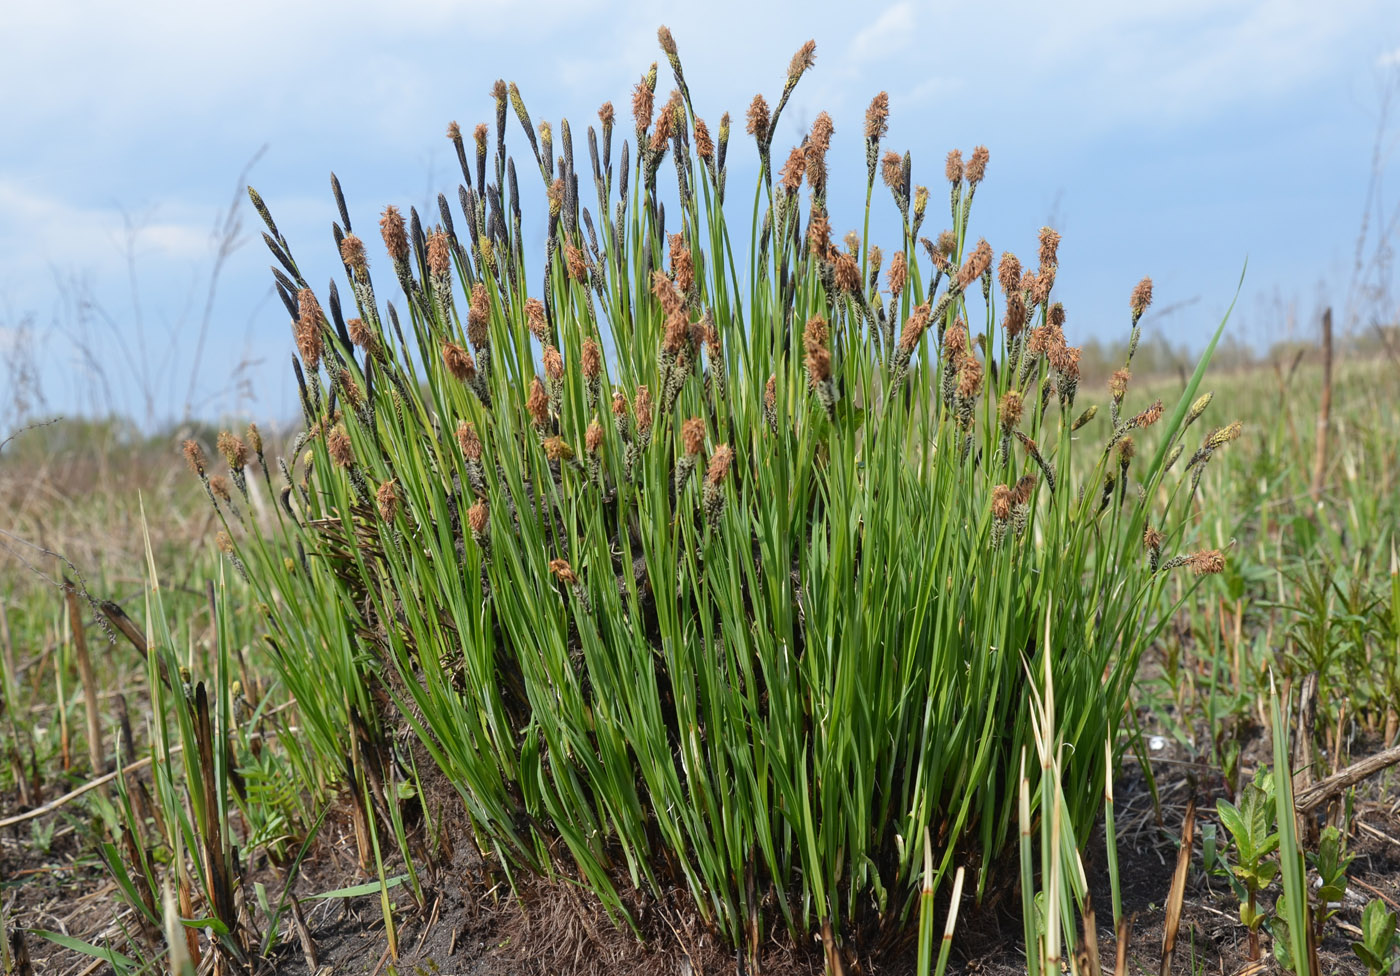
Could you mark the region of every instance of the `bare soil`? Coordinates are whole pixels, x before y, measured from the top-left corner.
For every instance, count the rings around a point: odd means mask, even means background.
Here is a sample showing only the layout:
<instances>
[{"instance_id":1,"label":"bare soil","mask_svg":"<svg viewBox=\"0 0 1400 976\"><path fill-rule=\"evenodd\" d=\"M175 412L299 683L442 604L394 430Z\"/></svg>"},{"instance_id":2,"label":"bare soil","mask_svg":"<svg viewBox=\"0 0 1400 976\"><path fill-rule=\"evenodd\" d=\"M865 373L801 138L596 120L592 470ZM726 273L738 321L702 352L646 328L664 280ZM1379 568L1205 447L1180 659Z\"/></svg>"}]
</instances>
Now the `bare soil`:
<instances>
[{"instance_id":1,"label":"bare soil","mask_svg":"<svg viewBox=\"0 0 1400 976\"><path fill-rule=\"evenodd\" d=\"M595 898L569 882L516 877L516 889L491 874L466 842L423 875L423 904L415 903L406 884L392 890L399 956L392 960L377 896L316 900L315 894L364 883L345 815L332 816L294 885L309 939L304 943L290 927L263 967L263 972L308 973L307 945L314 954L315 975L511 976L532 974L724 974L745 972L745 965L698 919L684 891L657 898L636 896L630 905L642 937L610 919ZM1171 974L1275 972L1264 935L1264 958L1252 961L1233 895L1223 879L1205 877L1201 869L1199 824L1214 818L1215 799L1226 794L1219 776L1167 759L1156 765L1161 816L1140 773L1131 766L1116 791L1123 912L1132 919L1128 972L1160 972L1168 892L1187 800L1194 794L1200 818ZM0 880L7 909L7 927L57 931L126 951L135 923L90 845L83 815L75 807L8 830L0 839ZM1359 791L1353 809L1350 851L1355 855L1347 897L1321 948L1324 973L1359 972L1351 947L1364 903L1377 896L1400 910L1400 803L1383 775ZM980 976L1022 976L1025 972L1018 893L1004 889L961 907L950 970ZM1086 858L1104 970L1112 972L1116 948L1101 831L1091 841ZM25 941L35 974L90 976L111 971L109 965L30 934ZM777 933L764 948L759 971L777 976L821 973L824 956L818 943L798 944ZM915 948L909 943L895 947L844 946L848 973L912 974ZM284 875L270 864L257 864L250 874L274 897L282 891ZM16 812L16 796L0 797L0 816ZM35 842L52 825L47 851Z\"/></svg>"}]
</instances>

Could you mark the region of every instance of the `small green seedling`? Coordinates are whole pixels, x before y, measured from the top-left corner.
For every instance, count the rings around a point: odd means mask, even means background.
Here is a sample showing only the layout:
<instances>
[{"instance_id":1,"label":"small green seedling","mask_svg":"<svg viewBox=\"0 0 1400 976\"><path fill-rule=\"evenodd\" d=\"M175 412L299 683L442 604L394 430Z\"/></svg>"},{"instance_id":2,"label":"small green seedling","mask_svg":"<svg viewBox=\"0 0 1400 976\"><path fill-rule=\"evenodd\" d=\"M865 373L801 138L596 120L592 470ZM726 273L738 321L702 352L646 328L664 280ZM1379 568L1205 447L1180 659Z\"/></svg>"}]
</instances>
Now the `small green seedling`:
<instances>
[{"instance_id":1,"label":"small green seedling","mask_svg":"<svg viewBox=\"0 0 1400 976\"><path fill-rule=\"evenodd\" d=\"M1341 905L1347 888L1347 872L1354 858L1344 850L1342 833L1336 826L1329 826L1322 831L1317 853L1309 858L1321 884L1315 893L1317 908L1314 914L1315 930L1320 943L1323 924L1334 915Z\"/></svg>"},{"instance_id":2,"label":"small green seedling","mask_svg":"<svg viewBox=\"0 0 1400 976\"><path fill-rule=\"evenodd\" d=\"M1387 910L1383 901L1374 898L1364 909L1362 917L1362 940L1353 943L1353 950L1367 968L1368 976L1379 976L1392 972L1400 956L1397 952L1397 915Z\"/></svg>"},{"instance_id":3,"label":"small green seedling","mask_svg":"<svg viewBox=\"0 0 1400 976\"><path fill-rule=\"evenodd\" d=\"M1318 885L1314 894L1316 905L1310 915L1305 912L1294 912L1286 894L1280 896L1275 905L1273 918L1269 920L1268 926L1274 939L1274 954L1280 965L1288 971L1299 972L1289 936L1293 925L1306 926L1310 917L1314 938L1313 946L1322 943L1324 924L1339 910L1347 885L1346 872L1354 858L1343 850L1341 831L1330 825L1321 834L1317 853L1307 855L1307 860L1317 875Z\"/></svg>"},{"instance_id":4,"label":"small green seedling","mask_svg":"<svg viewBox=\"0 0 1400 976\"><path fill-rule=\"evenodd\" d=\"M1258 896L1278 875L1279 865L1274 856L1279 846L1273 785L1267 769L1261 768L1242 792L1239 807L1222 799L1217 802L1218 817L1232 838L1233 860L1221 853L1220 861L1228 870L1227 877L1241 902L1240 917L1249 932L1251 959L1259 958L1259 930L1264 920L1264 913L1258 908Z\"/></svg>"}]
</instances>

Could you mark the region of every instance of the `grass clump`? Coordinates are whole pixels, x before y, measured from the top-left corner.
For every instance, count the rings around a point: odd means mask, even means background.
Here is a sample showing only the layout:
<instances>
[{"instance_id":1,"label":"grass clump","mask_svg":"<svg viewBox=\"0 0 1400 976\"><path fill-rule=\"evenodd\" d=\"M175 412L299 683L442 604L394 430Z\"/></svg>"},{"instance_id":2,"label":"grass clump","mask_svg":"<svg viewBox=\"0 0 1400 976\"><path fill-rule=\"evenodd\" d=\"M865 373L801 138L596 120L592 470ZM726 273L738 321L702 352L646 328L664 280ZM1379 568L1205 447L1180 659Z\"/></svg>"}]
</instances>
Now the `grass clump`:
<instances>
[{"instance_id":1,"label":"grass clump","mask_svg":"<svg viewBox=\"0 0 1400 976\"><path fill-rule=\"evenodd\" d=\"M687 889L705 922L754 955L771 928L821 936L833 963L840 941L902 936L922 896L964 867L979 890L1013 873L1019 811L1039 816L1041 787L1021 790L1021 753L1033 739L1027 674L1053 681L1058 730L1071 743L1055 773L1068 835L1085 838L1099 807L1137 661L1190 587L1167 589L1175 567L1219 573L1221 553L1184 551L1199 473L1238 428L1195 434L1201 365L1175 409L1126 403L1130 360L1112 383L1107 425L1082 403L1077 355L1055 296L1058 234L1043 228L1035 271L968 233L971 203L988 169L986 149L947 158L948 230L920 238L933 193L914 183L911 157L882 150L889 100L877 95L866 118L866 236L880 175L898 212L888 263L854 231L835 244L825 161L834 123L822 112L801 145L774 155L778 115L815 56L809 43L793 58L775 112L758 96L747 116L761 164L748 217L725 218L729 116L713 132L695 112L670 32L661 32L678 90L660 100L654 65L634 90L635 138L616 142L610 103L586 133L591 170L578 172L569 123L534 125L516 86L495 85L495 128L449 129L463 168L456 210L441 196L435 227L389 206L379 221L391 279L375 281L338 184L336 236L354 312L332 286L321 305L258 194L280 293L293 324L305 427L284 460L276 522L245 520L212 492L229 534L222 543L263 602L280 671L324 780L349 782L366 866L391 836L405 844L396 781L414 774L396 731L408 729L461 795L477 843L508 872L523 869L583 881L621 918L631 918L629 890ZM544 256L529 256L516 162L505 151L509 111L519 118L548 197ZM1145 281L1130 298L1132 337L1152 296ZM223 453L239 472L248 454L230 439ZM1133 438L1151 426L1155 450L1138 453Z\"/></svg>"}]
</instances>

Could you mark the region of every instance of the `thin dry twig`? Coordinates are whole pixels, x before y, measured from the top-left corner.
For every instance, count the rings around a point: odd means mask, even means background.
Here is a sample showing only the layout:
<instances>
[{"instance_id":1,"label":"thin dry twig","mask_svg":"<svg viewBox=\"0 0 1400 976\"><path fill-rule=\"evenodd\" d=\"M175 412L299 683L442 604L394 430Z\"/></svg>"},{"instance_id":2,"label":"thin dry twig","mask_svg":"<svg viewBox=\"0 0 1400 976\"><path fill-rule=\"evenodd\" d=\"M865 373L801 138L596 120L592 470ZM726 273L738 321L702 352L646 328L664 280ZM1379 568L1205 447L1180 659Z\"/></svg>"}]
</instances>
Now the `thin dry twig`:
<instances>
[{"instance_id":1,"label":"thin dry twig","mask_svg":"<svg viewBox=\"0 0 1400 976\"><path fill-rule=\"evenodd\" d=\"M1300 814L1312 811L1363 780L1400 762L1400 746L1395 746L1354 763L1298 793L1295 804Z\"/></svg>"}]
</instances>

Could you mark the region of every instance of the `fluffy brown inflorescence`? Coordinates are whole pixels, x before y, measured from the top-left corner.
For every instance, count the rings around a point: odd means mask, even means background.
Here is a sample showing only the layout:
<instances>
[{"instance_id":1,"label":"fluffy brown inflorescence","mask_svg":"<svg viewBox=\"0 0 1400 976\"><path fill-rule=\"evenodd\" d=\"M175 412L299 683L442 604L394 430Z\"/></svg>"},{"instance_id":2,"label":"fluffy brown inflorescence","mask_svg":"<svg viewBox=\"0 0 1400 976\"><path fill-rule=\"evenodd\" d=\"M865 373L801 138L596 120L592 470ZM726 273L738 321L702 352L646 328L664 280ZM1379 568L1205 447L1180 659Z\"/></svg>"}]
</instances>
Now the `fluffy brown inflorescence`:
<instances>
[{"instance_id":1,"label":"fluffy brown inflorescence","mask_svg":"<svg viewBox=\"0 0 1400 976\"><path fill-rule=\"evenodd\" d=\"M544 385L539 376L534 376L526 403L526 407L535 427L542 430L546 427L549 417L549 398Z\"/></svg>"},{"instance_id":2,"label":"fluffy brown inflorescence","mask_svg":"<svg viewBox=\"0 0 1400 976\"><path fill-rule=\"evenodd\" d=\"M590 337L584 340L580 355L581 370L586 380L597 380L601 374L602 362L602 357L600 348L595 340Z\"/></svg>"},{"instance_id":3,"label":"fluffy brown inflorescence","mask_svg":"<svg viewBox=\"0 0 1400 976\"><path fill-rule=\"evenodd\" d=\"M538 298L527 298L524 306L528 330L540 344L548 343L549 335L544 305Z\"/></svg>"},{"instance_id":4,"label":"fluffy brown inflorescence","mask_svg":"<svg viewBox=\"0 0 1400 976\"><path fill-rule=\"evenodd\" d=\"M1005 431L1019 425L1023 410L1023 400L1020 392L1013 389L1003 394L998 403L998 413L1000 424Z\"/></svg>"},{"instance_id":5,"label":"fluffy brown inflorescence","mask_svg":"<svg viewBox=\"0 0 1400 976\"><path fill-rule=\"evenodd\" d=\"M381 235L386 248L392 260L396 262L406 261L409 255L409 244L405 222L397 206L389 205L383 211L380 222Z\"/></svg>"},{"instance_id":6,"label":"fluffy brown inflorescence","mask_svg":"<svg viewBox=\"0 0 1400 976\"><path fill-rule=\"evenodd\" d=\"M829 332L826 320L820 316L814 316L805 324L803 340L805 355L805 362L811 385L814 386L829 379L831 371L831 354L827 344Z\"/></svg>"},{"instance_id":7,"label":"fluffy brown inflorescence","mask_svg":"<svg viewBox=\"0 0 1400 976\"><path fill-rule=\"evenodd\" d=\"M344 426L338 424L329 431L326 439L327 449L334 463L340 467L349 467L354 461L353 446L350 438Z\"/></svg>"},{"instance_id":8,"label":"fluffy brown inflorescence","mask_svg":"<svg viewBox=\"0 0 1400 976\"><path fill-rule=\"evenodd\" d=\"M565 252L567 267L571 278L581 284L586 284L588 279L587 263L583 250L577 246L571 244L566 246Z\"/></svg>"},{"instance_id":9,"label":"fluffy brown inflorescence","mask_svg":"<svg viewBox=\"0 0 1400 976\"><path fill-rule=\"evenodd\" d=\"M998 271L998 280L1004 295L1010 296L1019 292L1022 271L1020 262L1014 253L1007 251L1002 254Z\"/></svg>"},{"instance_id":10,"label":"fluffy brown inflorescence","mask_svg":"<svg viewBox=\"0 0 1400 976\"><path fill-rule=\"evenodd\" d=\"M980 393L983 377L983 368L981 362L975 356L965 355L959 361L957 395L964 400L969 400L975 397Z\"/></svg>"},{"instance_id":11,"label":"fluffy brown inflorescence","mask_svg":"<svg viewBox=\"0 0 1400 976\"><path fill-rule=\"evenodd\" d=\"M460 449L464 457L468 460L480 460L482 453L482 443L475 426L471 421L462 420L456 430L456 438Z\"/></svg>"},{"instance_id":12,"label":"fluffy brown inflorescence","mask_svg":"<svg viewBox=\"0 0 1400 976\"><path fill-rule=\"evenodd\" d=\"M975 186L983 180L989 159L989 152L985 146L978 145L974 150L966 165L964 173L968 183Z\"/></svg>"},{"instance_id":13,"label":"fluffy brown inflorescence","mask_svg":"<svg viewBox=\"0 0 1400 976\"><path fill-rule=\"evenodd\" d=\"M1129 421L1134 428L1144 428L1153 425L1163 416L1164 410L1163 402L1159 398L1150 406L1136 415Z\"/></svg>"},{"instance_id":14,"label":"fluffy brown inflorescence","mask_svg":"<svg viewBox=\"0 0 1400 976\"><path fill-rule=\"evenodd\" d=\"M201 477L205 476L207 465L204 453L199 444L191 438L182 442L182 452L187 464L194 473Z\"/></svg>"},{"instance_id":15,"label":"fluffy brown inflorescence","mask_svg":"<svg viewBox=\"0 0 1400 976\"><path fill-rule=\"evenodd\" d=\"M1130 306L1134 325L1144 313L1151 303L1153 295L1153 284L1150 277L1144 277L1134 288L1130 297Z\"/></svg>"},{"instance_id":16,"label":"fluffy brown inflorescence","mask_svg":"<svg viewBox=\"0 0 1400 976\"><path fill-rule=\"evenodd\" d=\"M945 166L945 176L948 181L955 184L962 181L964 173L964 164L961 151L957 149L953 149L947 154Z\"/></svg>"},{"instance_id":17,"label":"fluffy brown inflorescence","mask_svg":"<svg viewBox=\"0 0 1400 976\"><path fill-rule=\"evenodd\" d=\"M683 422L681 431L683 447L686 454L694 456L699 454L703 450L706 433L705 422L697 417L693 417Z\"/></svg>"},{"instance_id":18,"label":"fluffy brown inflorescence","mask_svg":"<svg viewBox=\"0 0 1400 976\"><path fill-rule=\"evenodd\" d=\"M355 346L368 352L375 353L377 346L374 333L360 317L353 317L346 322L348 336Z\"/></svg>"},{"instance_id":19,"label":"fluffy brown inflorescence","mask_svg":"<svg viewBox=\"0 0 1400 976\"><path fill-rule=\"evenodd\" d=\"M834 265L834 281L837 288L844 293L853 294L861 290L861 282L859 265L855 256L848 252L843 252L835 256Z\"/></svg>"},{"instance_id":20,"label":"fluffy brown inflorescence","mask_svg":"<svg viewBox=\"0 0 1400 976\"><path fill-rule=\"evenodd\" d=\"M928 304L924 303L912 309L901 330L899 338L899 351L906 356L911 354L926 330L930 320L931 310Z\"/></svg>"},{"instance_id":21,"label":"fluffy brown inflorescence","mask_svg":"<svg viewBox=\"0 0 1400 976\"><path fill-rule=\"evenodd\" d=\"M667 102L663 104L657 114L652 133L650 144L652 152L661 152L678 129L684 109L679 92L673 90Z\"/></svg>"},{"instance_id":22,"label":"fluffy brown inflorescence","mask_svg":"<svg viewBox=\"0 0 1400 976\"><path fill-rule=\"evenodd\" d=\"M664 53L668 54L668 58L675 58L678 54L678 50L672 34L668 27L663 25L658 28L657 34L659 43Z\"/></svg>"},{"instance_id":23,"label":"fluffy brown inflorescence","mask_svg":"<svg viewBox=\"0 0 1400 976\"><path fill-rule=\"evenodd\" d=\"M1042 270L1057 265L1057 252L1062 236L1056 231L1048 227L1042 227L1039 236L1039 259Z\"/></svg>"},{"instance_id":24,"label":"fluffy brown inflorescence","mask_svg":"<svg viewBox=\"0 0 1400 976\"><path fill-rule=\"evenodd\" d=\"M733 449L727 444L718 445L712 454L707 468L706 477L707 482L714 486L719 486L725 481L734 458Z\"/></svg>"},{"instance_id":25,"label":"fluffy brown inflorescence","mask_svg":"<svg viewBox=\"0 0 1400 976\"><path fill-rule=\"evenodd\" d=\"M889 98L887 92L881 91L872 100L866 112L865 119L865 139L870 142L877 142L884 137L888 130L889 106Z\"/></svg>"},{"instance_id":26,"label":"fluffy brown inflorescence","mask_svg":"<svg viewBox=\"0 0 1400 976\"><path fill-rule=\"evenodd\" d=\"M465 382L473 379L476 373L476 367L470 352L462 346L454 342L445 341L442 346L442 358L448 371L456 380Z\"/></svg>"},{"instance_id":27,"label":"fluffy brown inflorescence","mask_svg":"<svg viewBox=\"0 0 1400 976\"><path fill-rule=\"evenodd\" d=\"M896 299L903 293L907 278L907 266L904 251L898 251L893 255L887 275L887 283L890 294Z\"/></svg>"},{"instance_id":28,"label":"fluffy brown inflorescence","mask_svg":"<svg viewBox=\"0 0 1400 976\"><path fill-rule=\"evenodd\" d=\"M480 537L486 532L489 521L489 508L485 499L479 499L467 510L467 522L474 535Z\"/></svg>"},{"instance_id":29,"label":"fluffy brown inflorescence","mask_svg":"<svg viewBox=\"0 0 1400 976\"><path fill-rule=\"evenodd\" d=\"M810 186L814 192L820 193L824 192L826 181L826 159L834 129L834 123L827 112L822 111L817 116L813 123L810 135L805 149L807 178Z\"/></svg>"},{"instance_id":30,"label":"fluffy brown inflorescence","mask_svg":"<svg viewBox=\"0 0 1400 976\"><path fill-rule=\"evenodd\" d=\"M808 39L795 53L790 61L788 72L788 86L792 85L808 70L815 64L815 40Z\"/></svg>"},{"instance_id":31,"label":"fluffy brown inflorescence","mask_svg":"<svg viewBox=\"0 0 1400 976\"><path fill-rule=\"evenodd\" d=\"M1110 378L1108 386L1110 393L1115 400L1121 401L1126 393L1128 384L1131 379L1131 372L1126 366L1114 371Z\"/></svg>"},{"instance_id":32,"label":"fluffy brown inflorescence","mask_svg":"<svg viewBox=\"0 0 1400 976\"><path fill-rule=\"evenodd\" d=\"M760 145L766 145L769 136L770 118L768 106L765 100L761 94L756 94L753 99L747 111L746 131L753 136Z\"/></svg>"},{"instance_id":33,"label":"fluffy brown inflorescence","mask_svg":"<svg viewBox=\"0 0 1400 976\"><path fill-rule=\"evenodd\" d=\"M446 233L442 231L436 231L427 238L427 260L430 273L439 278L447 276L450 272L451 266L451 255L449 242Z\"/></svg>"},{"instance_id":34,"label":"fluffy brown inflorescence","mask_svg":"<svg viewBox=\"0 0 1400 976\"><path fill-rule=\"evenodd\" d=\"M376 493L376 501L381 518L388 523L394 522L400 509L401 500L397 488L397 479L390 479L381 484Z\"/></svg>"},{"instance_id":35,"label":"fluffy brown inflorescence","mask_svg":"<svg viewBox=\"0 0 1400 976\"><path fill-rule=\"evenodd\" d=\"M1188 564L1195 575L1200 576L1218 574L1223 571L1225 564L1224 554L1219 550L1202 550L1192 554L1189 558Z\"/></svg>"},{"instance_id":36,"label":"fluffy brown inflorescence","mask_svg":"<svg viewBox=\"0 0 1400 976\"><path fill-rule=\"evenodd\" d=\"M896 189L902 187L903 175L903 161L897 152L889 151L883 155L881 162L881 176L884 183L889 189Z\"/></svg>"},{"instance_id":37,"label":"fluffy brown inflorescence","mask_svg":"<svg viewBox=\"0 0 1400 976\"><path fill-rule=\"evenodd\" d=\"M958 282L960 289L966 290L972 282L978 279L990 268L993 258L991 247L985 239L980 239L973 252L965 261L958 275Z\"/></svg>"},{"instance_id":38,"label":"fluffy brown inflorescence","mask_svg":"<svg viewBox=\"0 0 1400 976\"><path fill-rule=\"evenodd\" d=\"M836 258L831 240L831 232L829 220L824 213L819 213L810 220L808 232L808 237L811 253L819 260L831 262Z\"/></svg>"},{"instance_id":39,"label":"fluffy brown inflorescence","mask_svg":"<svg viewBox=\"0 0 1400 976\"><path fill-rule=\"evenodd\" d=\"M806 155L801 148L794 147L779 174L781 185L790 193L794 193L801 187L806 165Z\"/></svg>"},{"instance_id":40,"label":"fluffy brown inflorescence","mask_svg":"<svg viewBox=\"0 0 1400 976\"><path fill-rule=\"evenodd\" d=\"M547 458L551 461L559 462L574 457L574 451L562 437L554 436L544 440L543 447Z\"/></svg>"},{"instance_id":41,"label":"fluffy brown inflorescence","mask_svg":"<svg viewBox=\"0 0 1400 976\"><path fill-rule=\"evenodd\" d=\"M999 484L994 487L992 495L991 508L994 517L1001 521L1006 521L1011 517L1012 503L1012 491L1006 484Z\"/></svg>"},{"instance_id":42,"label":"fluffy brown inflorescence","mask_svg":"<svg viewBox=\"0 0 1400 976\"><path fill-rule=\"evenodd\" d=\"M487 344L489 323L489 296L485 285L479 282L473 286L469 303L467 333L469 341L478 349Z\"/></svg>"},{"instance_id":43,"label":"fluffy brown inflorescence","mask_svg":"<svg viewBox=\"0 0 1400 976\"><path fill-rule=\"evenodd\" d=\"M313 371L319 366L323 350L323 341L321 327L324 317L318 301L310 288L302 288L298 294L298 306L299 316L295 326L295 338L299 353L306 368Z\"/></svg>"},{"instance_id":44,"label":"fluffy brown inflorescence","mask_svg":"<svg viewBox=\"0 0 1400 976\"><path fill-rule=\"evenodd\" d=\"M234 470L241 470L246 466L248 459L248 448L240 438L228 431L221 431L217 439L217 446L220 453L225 459L229 467Z\"/></svg>"},{"instance_id":45,"label":"fluffy brown inflorescence","mask_svg":"<svg viewBox=\"0 0 1400 976\"><path fill-rule=\"evenodd\" d=\"M546 345L542 357L542 362L547 378L554 382L561 381L564 375L564 365L561 353L554 345Z\"/></svg>"},{"instance_id":46,"label":"fluffy brown inflorescence","mask_svg":"<svg viewBox=\"0 0 1400 976\"><path fill-rule=\"evenodd\" d=\"M694 122L694 139L697 156L702 159L709 160L714 156L715 147L707 126L703 119L697 116Z\"/></svg>"},{"instance_id":47,"label":"fluffy brown inflorescence","mask_svg":"<svg viewBox=\"0 0 1400 976\"><path fill-rule=\"evenodd\" d=\"M644 74L641 81L633 88L632 109L637 132L645 132L650 123L654 106L654 90L656 82L656 64L652 63L648 73Z\"/></svg>"},{"instance_id":48,"label":"fluffy brown inflorescence","mask_svg":"<svg viewBox=\"0 0 1400 976\"><path fill-rule=\"evenodd\" d=\"M357 272L363 272L367 267L367 260L365 248L362 240L354 234L347 234L341 241L340 250L343 263Z\"/></svg>"},{"instance_id":49,"label":"fluffy brown inflorescence","mask_svg":"<svg viewBox=\"0 0 1400 976\"><path fill-rule=\"evenodd\" d=\"M232 501L231 489L229 479L222 475L217 475L209 478L209 488L211 493L218 499L223 502L228 503Z\"/></svg>"},{"instance_id":50,"label":"fluffy brown inflorescence","mask_svg":"<svg viewBox=\"0 0 1400 976\"><path fill-rule=\"evenodd\" d=\"M644 435L650 432L653 421L653 402L649 388L645 385L639 385L636 390L633 407L638 431Z\"/></svg>"}]
</instances>

